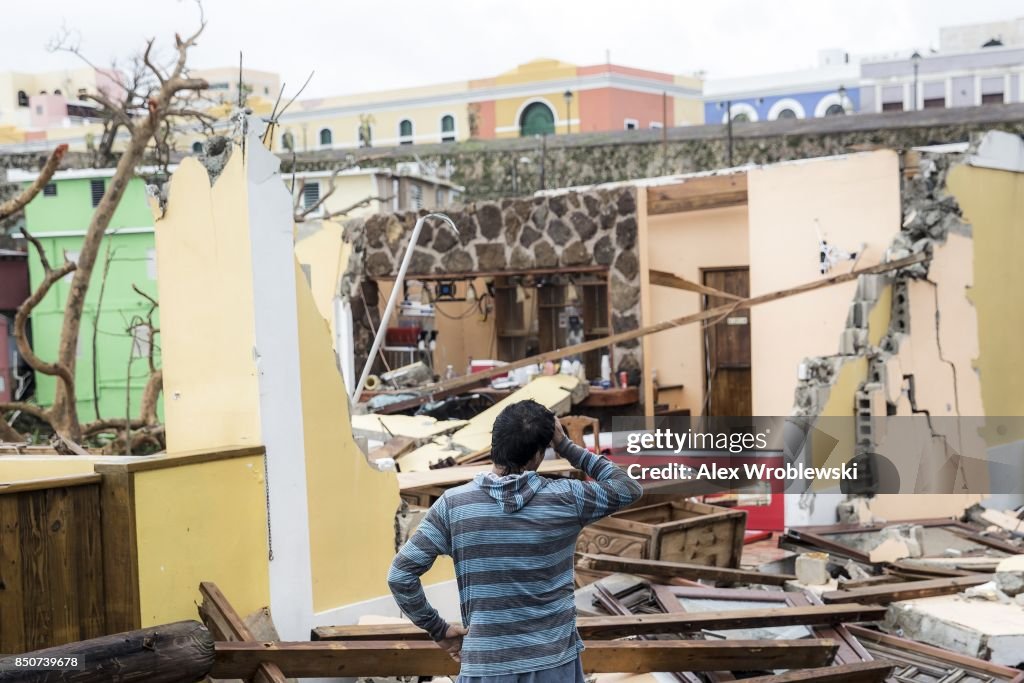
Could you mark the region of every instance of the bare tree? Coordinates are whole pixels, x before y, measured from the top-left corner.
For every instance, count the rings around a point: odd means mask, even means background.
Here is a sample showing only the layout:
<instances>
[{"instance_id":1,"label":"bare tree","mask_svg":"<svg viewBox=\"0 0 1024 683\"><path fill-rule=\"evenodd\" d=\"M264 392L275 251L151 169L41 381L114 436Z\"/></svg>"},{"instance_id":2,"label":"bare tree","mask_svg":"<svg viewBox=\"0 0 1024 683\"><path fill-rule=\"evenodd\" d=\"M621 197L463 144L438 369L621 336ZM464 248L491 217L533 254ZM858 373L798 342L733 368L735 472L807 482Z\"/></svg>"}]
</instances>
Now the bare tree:
<instances>
[{"instance_id":1,"label":"bare tree","mask_svg":"<svg viewBox=\"0 0 1024 683\"><path fill-rule=\"evenodd\" d=\"M132 64L136 67L129 75L120 77L121 97L116 99L108 92L91 93L91 98L102 106L110 119L97 150L109 160L117 156L116 170L93 214L82 242L77 263L66 262L58 267L51 267L40 242L26 233L38 253L44 269L44 277L32 295L19 307L15 321L15 336L19 350L29 365L38 373L54 376L57 380L54 403L46 409L27 403L0 403L0 413L19 410L49 424L61 440L80 444L84 438L121 429L138 429L152 426L156 417L154 392L159 396L160 374L155 372L146 393L141 417L102 420L83 426L78 417L75 389L75 366L84 304L99 250L113 215L138 167L144 160L151 146L159 147L158 137L170 122L196 117L197 111L190 106L190 98L209 87L204 80L190 77L187 65L188 54L206 26L199 2L200 26L193 34L185 38L175 33L175 56L167 65L159 64L153 53L155 39L148 40L142 56ZM66 302L56 360L49 362L38 357L28 343L26 325L29 316L55 282L69 273L73 273ZM51 47L81 55L78 45L69 44L67 32ZM129 133L123 150L118 156L112 151L121 131ZM0 436L9 439L11 430L3 419ZM36 193L50 178L33 184ZM20 210L34 194L23 202L14 204L14 210ZM64 154L59 148L53 155ZM50 175L60 160L58 156Z\"/></svg>"}]
</instances>

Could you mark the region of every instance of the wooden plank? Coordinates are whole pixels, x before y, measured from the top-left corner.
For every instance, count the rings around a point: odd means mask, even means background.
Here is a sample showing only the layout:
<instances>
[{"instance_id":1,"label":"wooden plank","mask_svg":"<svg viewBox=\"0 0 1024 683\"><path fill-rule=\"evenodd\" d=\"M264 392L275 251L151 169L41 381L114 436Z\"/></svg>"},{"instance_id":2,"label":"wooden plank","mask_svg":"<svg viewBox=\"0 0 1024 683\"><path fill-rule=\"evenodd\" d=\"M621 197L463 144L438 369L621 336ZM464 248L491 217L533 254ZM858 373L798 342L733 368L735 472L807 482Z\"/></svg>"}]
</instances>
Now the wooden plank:
<instances>
[{"instance_id":1,"label":"wooden plank","mask_svg":"<svg viewBox=\"0 0 1024 683\"><path fill-rule=\"evenodd\" d=\"M787 671L780 674L744 679L744 683L759 683L805 681L822 681L828 683L872 683L885 681L894 668L894 663L882 660L862 662L830 667Z\"/></svg>"},{"instance_id":2,"label":"wooden plank","mask_svg":"<svg viewBox=\"0 0 1024 683\"><path fill-rule=\"evenodd\" d=\"M477 473L489 471L493 468L491 464L458 466L439 469L414 472L400 472L397 476L401 492L427 486L449 486L464 483L473 479ZM563 459L542 462L538 470L539 474L567 474L574 471L573 466Z\"/></svg>"},{"instance_id":3,"label":"wooden plank","mask_svg":"<svg viewBox=\"0 0 1024 683\"><path fill-rule=\"evenodd\" d=\"M419 641L381 641L339 642L322 641L318 642L217 642L214 668L210 675L214 678L245 678L252 675L261 662L276 663L288 677L424 676L453 675L458 673L459 665L435 643ZM802 668L824 666L830 662L836 650L836 643L830 640L802 639L798 640L712 641L587 641L582 655L584 671L590 673L612 672L643 673L658 671L706 671L727 670L740 665L745 669Z\"/></svg>"},{"instance_id":4,"label":"wooden plank","mask_svg":"<svg viewBox=\"0 0 1024 683\"><path fill-rule=\"evenodd\" d=\"M237 613L214 582L201 582L199 588L204 601L199 608L199 612L204 622L218 640L228 641L253 642L256 638L244 621ZM286 678L277 665L269 662L261 662L252 675L253 683L286 683Z\"/></svg>"},{"instance_id":5,"label":"wooden plank","mask_svg":"<svg viewBox=\"0 0 1024 683\"><path fill-rule=\"evenodd\" d=\"M9 653L23 652L27 649L24 638L24 592L22 588L22 563L20 555L21 541L21 531L18 496L0 496L0 652Z\"/></svg>"},{"instance_id":6,"label":"wooden plank","mask_svg":"<svg viewBox=\"0 0 1024 683\"><path fill-rule=\"evenodd\" d=\"M265 446L247 446L227 447L213 451L209 450L186 451L172 455L163 454L145 457L127 462L99 463L94 466L95 471L99 474L141 472L199 464L242 457L255 456L261 456L265 454Z\"/></svg>"},{"instance_id":7,"label":"wooden plank","mask_svg":"<svg viewBox=\"0 0 1024 683\"><path fill-rule=\"evenodd\" d=\"M852 622L878 621L884 618L887 609L882 606L810 605L804 606L694 613L681 612L664 614L647 614L577 618L577 629L582 638L600 640L639 635L689 633L705 630L718 630L748 628L765 628L798 625L814 626ZM393 640L426 640L426 633L412 624L387 624L382 625L326 626L312 629L312 641Z\"/></svg>"},{"instance_id":8,"label":"wooden plank","mask_svg":"<svg viewBox=\"0 0 1024 683\"><path fill-rule=\"evenodd\" d=\"M736 301L741 301L743 297L716 289L705 285L693 282L674 274L664 271L654 270L650 270L650 281L652 285L664 286L723 298Z\"/></svg>"},{"instance_id":9,"label":"wooden plank","mask_svg":"<svg viewBox=\"0 0 1024 683\"><path fill-rule=\"evenodd\" d=\"M722 174L689 178L680 183L647 187L648 215L657 215L740 205L747 203L747 173Z\"/></svg>"},{"instance_id":10,"label":"wooden plank","mask_svg":"<svg viewBox=\"0 0 1024 683\"><path fill-rule=\"evenodd\" d=\"M703 579L735 583L750 583L766 585L783 585L788 581L797 579L795 575L762 573L757 571L700 565L696 564L621 557L608 555L580 553L581 565L591 569L638 574L643 574L660 578L678 578Z\"/></svg>"},{"instance_id":11,"label":"wooden plank","mask_svg":"<svg viewBox=\"0 0 1024 683\"><path fill-rule=\"evenodd\" d=\"M46 602L51 621L51 636L44 646L55 646L80 640L78 628L78 603L77 588L73 574L78 568L72 552L72 543L69 526L73 523L69 488L56 488L32 494L41 496L45 501L45 514L44 523L46 560L45 565L47 590L38 597Z\"/></svg>"},{"instance_id":12,"label":"wooden plank","mask_svg":"<svg viewBox=\"0 0 1024 683\"><path fill-rule=\"evenodd\" d=\"M395 459L404 454L414 449L417 444L416 440L408 437L398 436L390 439L383 443L383 445L369 452L367 457L371 460L375 460L385 458Z\"/></svg>"},{"instance_id":13,"label":"wooden plank","mask_svg":"<svg viewBox=\"0 0 1024 683\"><path fill-rule=\"evenodd\" d=\"M855 280L861 275L885 273L926 261L931 257L922 252L904 258L805 283L791 288L771 292L726 305L709 308L699 312L624 332L524 358L489 370L440 382L423 388L424 396L404 402L409 409L443 394L450 395L460 390L496 376L510 372L516 369L555 360L639 338L652 334L701 321L720 317L731 312L782 299Z\"/></svg>"},{"instance_id":14,"label":"wooden plank","mask_svg":"<svg viewBox=\"0 0 1024 683\"><path fill-rule=\"evenodd\" d=\"M103 568L102 523L100 504L100 489L98 485L71 489L73 504L72 514L75 522L71 529L72 553L77 570L76 577L76 588L79 618L79 640L95 638L107 634L105 615L104 577Z\"/></svg>"},{"instance_id":15,"label":"wooden plank","mask_svg":"<svg viewBox=\"0 0 1024 683\"><path fill-rule=\"evenodd\" d=\"M67 644L52 648L26 653L19 656L45 659L62 658L77 658L81 664L77 670L51 670L27 672L15 665L13 656L0 657L0 682L9 681L23 683L109 683L113 681L144 681L148 683L176 683L205 680L214 662L214 643L210 633L203 625L193 621L184 621Z\"/></svg>"},{"instance_id":16,"label":"wooden plank","mask_svg":"<svg viewBox=\"0 0 1024 683\"><path fill-rule=\"evenodd\" d=\"M134 473L114 471L104 474L100 489L104 578L103 583L106 602L105 617L107 631L127 631L137 629L141 626L141 611L139 599L139 579L135 509Z\"/></svg>"},{"instance_id":17,"label":"wooden plank","mask_svg":"<svg viewBox=\"0 0 1024 683\"><path fill-rule=\"evenodd\" d=\"M46 535L46 515L45 492L36 490L18 497L21 532L22 593L24 597L24 619L25 647L29 650L36 650L51 645L52 612L48 603Z\"/></svg>"},{"instance_id":18,"label":"wooden plank","mask_svg":"<svg viewBox=\"0 0 1024 683\"><path fill-rule=\"evenodd\" d=\"M86 485L99 483L101 478L99 474L79 474L60 477L44 478L4 483L0 483L0 495L13 494L26 492Z\"/></svg>"},{"instance_id":19,"label":"wooden plank","mask_svg":"<svg viewBox=\"0 0 1024 683\"><path fill-rule=\"evenodd\" d=\"M581 401L579 405L586 408L617 407L635 404L639 401L639 387L635 386L615 387L607 389L592 387L586 398Z\"/></svg>"},{"instance_id":20,"label":"wooden plank","mask_svg":"<svg viewBox=\"0 0 1024 683\"><path fill-rule=\"evenodd\" d=\"M991 575L973 575L975 576L957 577L907 582L825 592L821 597L824 602L832 604L853 603L888 604L892 602L953 594L958 593L969 587L982 584L991 580Z\"/></svg>"}]
</instances>

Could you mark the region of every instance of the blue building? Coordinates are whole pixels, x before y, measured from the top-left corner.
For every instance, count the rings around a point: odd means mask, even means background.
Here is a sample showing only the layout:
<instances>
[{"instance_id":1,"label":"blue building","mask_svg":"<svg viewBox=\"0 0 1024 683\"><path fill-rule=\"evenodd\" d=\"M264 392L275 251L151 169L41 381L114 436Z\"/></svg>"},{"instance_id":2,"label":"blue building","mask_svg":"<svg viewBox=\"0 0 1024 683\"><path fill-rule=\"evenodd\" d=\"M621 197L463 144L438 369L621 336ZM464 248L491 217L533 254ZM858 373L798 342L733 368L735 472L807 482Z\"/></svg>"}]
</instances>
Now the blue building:
<instances>
[{"instance_id":1,"label":"blue building","mask_svg":"<svg viewBox=\"0 0 1024 683\"><path fill-rule=\"evenodd\" d=\"M806 70L729 79L710 79L705 82L704 95L705 124L726 123L729 110L734 121L768 121L791 118L816 118L860 111L860 72L858 64L851 62L848 54L842 51L831 50L820 53L818 67Z\"/></svg>"}]
</instances>

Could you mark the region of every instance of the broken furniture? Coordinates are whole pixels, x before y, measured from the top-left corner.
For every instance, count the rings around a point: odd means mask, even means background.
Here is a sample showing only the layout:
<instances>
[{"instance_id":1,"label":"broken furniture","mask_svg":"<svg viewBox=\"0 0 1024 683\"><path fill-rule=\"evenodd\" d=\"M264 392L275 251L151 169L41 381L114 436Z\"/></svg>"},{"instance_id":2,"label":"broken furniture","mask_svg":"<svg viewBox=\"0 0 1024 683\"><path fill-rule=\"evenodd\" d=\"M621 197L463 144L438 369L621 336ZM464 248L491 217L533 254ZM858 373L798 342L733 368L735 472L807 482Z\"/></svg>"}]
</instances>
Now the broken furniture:
<instances>
[{"instance_id":1,"label":"broken furniture","mask_svg":"<svg viewBox=\"0 0 1024 683\"><path fill-rule=\"evenodd\" d=\"M741 559L746 517L746 511L728 510L685 499L679 499L641 507L634 506L614 514L584 528L580 534L576 548L579 553L614 555L622 557L680 562L723 567L738 567Z\"/></svg>"},{"instance_id":2,"label":"broken furniture","mask_svg":"<svg viewBox=\"0 0 1024 683\"><path fill-rule=\"evenodd\" d=\"M559 419L570 441L582 447L585 447L584 432L589 429L594 439L594 451L600 454L600 423L598 419L590 417L569 415Z\"/></svg>"}]
</instances>

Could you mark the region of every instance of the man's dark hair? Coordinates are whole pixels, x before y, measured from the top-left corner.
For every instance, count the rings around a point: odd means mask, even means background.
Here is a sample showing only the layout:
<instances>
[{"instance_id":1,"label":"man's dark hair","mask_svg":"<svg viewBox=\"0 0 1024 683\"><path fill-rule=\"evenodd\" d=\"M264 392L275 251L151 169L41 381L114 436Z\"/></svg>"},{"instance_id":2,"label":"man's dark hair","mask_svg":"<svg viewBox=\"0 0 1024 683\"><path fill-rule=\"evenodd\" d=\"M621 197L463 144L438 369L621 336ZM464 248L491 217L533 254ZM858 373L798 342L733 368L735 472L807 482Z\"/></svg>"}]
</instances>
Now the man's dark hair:
<instances>
[{"instance_id":1,"label":"man's dark hair","mask_svg":"<svg viewBox=\"0 0 1024 683\"><path fill-rule=\"evenodd\" d=\"M554 415L549 409L531 399L508 405L496 418L492 428L491 451L491 459L495 465L518 471L552 440L554 432Z\"/></svg>"}]
</instances>

